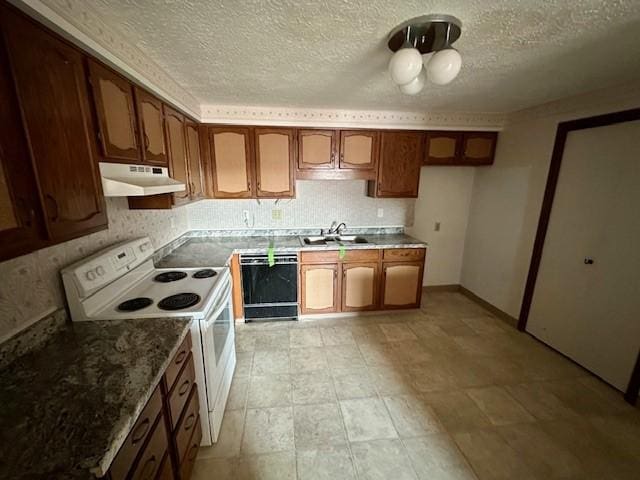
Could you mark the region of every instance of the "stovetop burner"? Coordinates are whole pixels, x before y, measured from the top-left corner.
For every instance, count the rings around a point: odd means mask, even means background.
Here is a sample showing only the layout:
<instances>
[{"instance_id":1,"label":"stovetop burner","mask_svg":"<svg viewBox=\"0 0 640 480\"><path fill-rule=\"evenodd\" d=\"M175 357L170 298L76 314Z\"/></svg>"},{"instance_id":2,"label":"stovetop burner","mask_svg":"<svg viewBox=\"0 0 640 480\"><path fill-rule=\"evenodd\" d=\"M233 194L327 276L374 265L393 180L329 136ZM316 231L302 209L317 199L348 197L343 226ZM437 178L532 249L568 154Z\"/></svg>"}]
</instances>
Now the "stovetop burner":
<instances>
[{"instance_id":1,"label":"stovetop burner","mask_svg":"<svg viewBox=\"0 0 640 480\"><path fill-rule=\"evenodd\" d=\"M147 307L152 304L153 304L153 300L149 298L145 297L139 297L137 298L130 299L121 303L117 306L117 310L125 312L133 312Z\"/></svg>"},{"instance_id":2,"label":"stovetop burner","mask_svg":"<svg viewBox=\"0 0 640 480\"><path fill-rule=\"evenodd\" d=\"M165 272L159 274L154 277L154 281L165 283L173 282L187 277L187 273L180 271L171 271Z\"/></svg>"},{"instance_id":3,"label":"stovetop burner","mask_svg":"<svg viewBox=\"0 0 640 480\"><path fill-rule=\"evenodd\" d=\"M200 296L194 293L179 293L165 298L158 302L158 307L163 310L178 310L190 307L196 304L201 300Z\"/></svg>"},{"instance_id":4,"label":"stovetop burner","mask_svg":"<svg viewBox=\"0 0 640 480\"><path fill-rule=\"evenodd\" d=\"M192 277L198 279L209 278L214 276L218 274L217 273L216 271L212 269L203 269L194 273Z\"/></svg>"}]
</instances>

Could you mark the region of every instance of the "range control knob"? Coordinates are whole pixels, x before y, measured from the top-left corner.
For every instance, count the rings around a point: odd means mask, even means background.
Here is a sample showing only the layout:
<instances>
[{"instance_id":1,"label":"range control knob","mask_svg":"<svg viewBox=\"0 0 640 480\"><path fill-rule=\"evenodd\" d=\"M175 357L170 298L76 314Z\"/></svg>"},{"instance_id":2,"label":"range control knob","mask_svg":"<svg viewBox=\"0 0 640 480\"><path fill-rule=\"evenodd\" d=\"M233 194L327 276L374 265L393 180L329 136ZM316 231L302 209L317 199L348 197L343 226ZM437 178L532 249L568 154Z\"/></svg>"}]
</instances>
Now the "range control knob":
<instances>
[{"instance_id":1,"label":"range control knob","mask_svg":"<svg viewBox=\"0 0 640 480\"><path fill-rule=\"evenodd\" d=\"M95 280L96 276L95 272L92 270L90 270L86 272L85 276L87 280L91 281Z\"/></svg>"},{"instance_id":2,"label":"range control knob","mask_svg":"<svg viewBox=\"0 0 640 480\"><path fill-rule=\"evenodd\" d=\"M149 242L145 242L139 246L140 251L143 252L144 252L150 248L150 244Z\"/></svg>"},{"instance_id":3,"label":"range control knob","mask_svg":"<svg viewBox=\"0 0 640 480\"><path fill-rule=\"evenodd\" d=\"M103 276L106 273L104 267L100 265L95 269L95 273L99 276Z\"/></svg>"}]
</instances>

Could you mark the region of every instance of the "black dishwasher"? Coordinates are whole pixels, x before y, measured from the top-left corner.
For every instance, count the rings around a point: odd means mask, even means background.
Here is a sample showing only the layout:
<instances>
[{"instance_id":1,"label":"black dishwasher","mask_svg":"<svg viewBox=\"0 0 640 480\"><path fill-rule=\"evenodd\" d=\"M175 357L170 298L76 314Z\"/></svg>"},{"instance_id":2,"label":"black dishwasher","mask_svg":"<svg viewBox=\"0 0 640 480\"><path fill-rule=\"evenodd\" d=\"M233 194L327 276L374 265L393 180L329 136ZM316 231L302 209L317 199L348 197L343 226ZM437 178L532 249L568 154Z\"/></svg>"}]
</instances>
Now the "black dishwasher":
<instances>
[{"instance_id":1,"label":"black dishwasher","mask_svg":"<svg viewBox=\"0 0 640 480\"><path fill-rule=\"evenodd\" d=\"M248 254L240 256L240 261L242 273L243 297L245 322L264 320L297 320L298 316L297 288L298 270L298 263L297 254L274 254L271 263L267 254Z\"/></svg>"}]
</instances>

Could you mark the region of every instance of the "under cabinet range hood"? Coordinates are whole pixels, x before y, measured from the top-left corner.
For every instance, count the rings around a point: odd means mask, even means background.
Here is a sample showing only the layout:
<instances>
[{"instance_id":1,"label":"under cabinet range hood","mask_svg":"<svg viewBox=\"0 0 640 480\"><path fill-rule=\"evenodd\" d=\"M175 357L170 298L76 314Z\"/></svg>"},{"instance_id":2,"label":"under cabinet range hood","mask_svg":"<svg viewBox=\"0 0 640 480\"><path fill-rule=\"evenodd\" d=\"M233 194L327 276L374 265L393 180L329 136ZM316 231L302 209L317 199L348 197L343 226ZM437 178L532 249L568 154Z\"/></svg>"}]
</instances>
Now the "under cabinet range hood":
<instances>
[{"instance_id":1,"label":"under cabinet range hood","mask_svg":"<svg viewBox=\"0 0 640 480\"><path fill-rule=\"evenodd\" d=\"M100 162L99 164L104 195L108 197L137 196L143 196L182 191L186 189L185 184L173 179L169 177L167 167L162 167L109 163Z\"/></svg>"}]
</instances>

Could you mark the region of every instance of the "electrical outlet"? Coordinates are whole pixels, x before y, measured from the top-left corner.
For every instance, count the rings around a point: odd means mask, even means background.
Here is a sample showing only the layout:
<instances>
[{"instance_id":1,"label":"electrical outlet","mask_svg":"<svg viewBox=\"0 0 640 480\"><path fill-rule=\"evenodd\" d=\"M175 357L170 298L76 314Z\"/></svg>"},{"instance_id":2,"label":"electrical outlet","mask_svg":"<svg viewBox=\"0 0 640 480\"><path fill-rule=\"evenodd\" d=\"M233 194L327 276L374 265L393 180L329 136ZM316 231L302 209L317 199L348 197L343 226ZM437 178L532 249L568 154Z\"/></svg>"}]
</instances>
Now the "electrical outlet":
<instances>
[{"instance_id":1,"label":"electrical outlet","mask_svg":"<svg viewBox=\"0 0 640 480\"><path fill-rule=\"evenodd\" d=\"M434 231L439 232L440 230L441 224L438 220L438 222L435 222L434 227Z\"/></svg>"},{"instance_id":2,"label":"electrical outlet","mask_svg":"<svg viewBox=\"0 0 640 480\"><path fill-rule=\"evenodd\" d=\"M383 218L384 216L384 212L383 208L378 208L377 211L377 217L379 218Z\"/></svg>"},{"instance_id":3,"label":"electrical outlet","mask_svg":"<svg viewBox=\"0 0 640 480\"><path fill-rule=\"evenodd\" d=\"M280 209L272 209L272 220L282 220L282 210Z\"/></svg>"}]
</instances>

